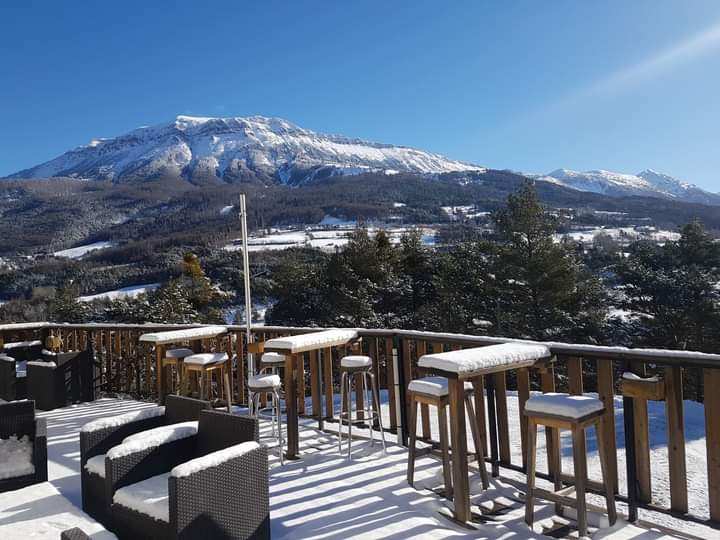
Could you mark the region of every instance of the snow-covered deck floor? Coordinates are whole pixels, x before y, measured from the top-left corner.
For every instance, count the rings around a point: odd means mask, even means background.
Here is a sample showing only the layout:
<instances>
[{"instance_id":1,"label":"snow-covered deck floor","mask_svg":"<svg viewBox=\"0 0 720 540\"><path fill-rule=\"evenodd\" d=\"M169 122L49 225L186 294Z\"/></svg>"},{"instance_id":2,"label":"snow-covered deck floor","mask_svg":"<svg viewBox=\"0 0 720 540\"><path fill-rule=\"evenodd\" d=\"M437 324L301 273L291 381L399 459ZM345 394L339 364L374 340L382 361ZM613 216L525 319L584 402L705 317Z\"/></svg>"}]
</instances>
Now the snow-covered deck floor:
<instances>
[{"instance_id":1,"label":"snow-covered deck floor","mask_svg":"<svg viewBox=\"0 0 720 540\"><path fill-rule=\"evenodd\" d=\"M429 456L418 458L416 466L416 489L409 487L405 480L407 451L393 442L393 435L388 436L388 452L382 456L377 443L372 449L366 441L354 441L355 460L348 460L338 454L336 436L316 431L314 422L302 420L301 435L302 460L280 466L275 451L271 451L270 485L272 534L274 539L325 538L499 538L506 539L549 538L530 531L524 523L522 504L516 500L517 489L505 481L494 481L490 490L482 493L477 482L473 480L473 504L488 506L494 503L509 503L508 510L492 516L492 520L472 531L459 527L440 514L447 503L428 489L441 484L440 462ZM97 418L123 413L154 405L128 400L103 399L95 402L44 413L48 420L49 483L12 493L0 494L0 539L37 537L56 538L51 533L65 527L90 523L80 510L80 486L78 432L84 423ZM649 527L636 527L620 522L612 529L599 529L592 538L652 540L672 537ZM537 504L536 510L537 521L549 520L553 510L547 505ZM717 531L702 532L688 525L681 530L698 534L707 539L720 536ZM109 538L96 525L94 538ZM263 424L263 434L269 434L269 426ZM64 497L57 497L55 489Z\"/></svg>"}]
</instances>

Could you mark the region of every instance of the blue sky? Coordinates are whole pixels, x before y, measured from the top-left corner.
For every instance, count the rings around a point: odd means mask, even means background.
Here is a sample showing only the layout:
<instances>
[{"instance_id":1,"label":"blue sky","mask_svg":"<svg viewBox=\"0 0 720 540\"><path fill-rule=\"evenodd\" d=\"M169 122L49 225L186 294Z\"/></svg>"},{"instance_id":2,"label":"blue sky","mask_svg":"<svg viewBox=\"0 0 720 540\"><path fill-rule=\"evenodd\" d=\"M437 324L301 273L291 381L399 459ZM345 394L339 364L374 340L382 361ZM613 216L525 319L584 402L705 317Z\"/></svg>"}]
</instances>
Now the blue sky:
<instances>
[{"instance_id":1,"label":"blue sky","mask_svg":"<svg viewBox=\"0 0 720 540\"><path fill-rule=\"evenodd\" d=\"M209 116L267 115L283 117L307 128L425 149L490 167L542 173L561 167L584 169L602 168L633 173L649 167L720 192L720 2L715 0L495 1L421 1L185 2L181 1L47 2L7 0L0 15L0 176L36 164L98 137L114 136L139 126L165 122L182 113Z\"/></svg>"}]
</instances>

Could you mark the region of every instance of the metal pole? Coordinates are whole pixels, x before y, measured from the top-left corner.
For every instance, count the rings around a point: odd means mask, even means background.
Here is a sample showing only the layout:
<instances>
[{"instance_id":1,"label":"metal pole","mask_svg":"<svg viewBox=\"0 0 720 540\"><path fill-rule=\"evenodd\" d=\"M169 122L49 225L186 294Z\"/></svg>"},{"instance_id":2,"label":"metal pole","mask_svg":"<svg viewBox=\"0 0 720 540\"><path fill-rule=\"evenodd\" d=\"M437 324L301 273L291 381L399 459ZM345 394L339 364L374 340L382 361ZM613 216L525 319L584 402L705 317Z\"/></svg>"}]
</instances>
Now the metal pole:
<instances>
[{"instance_id":1,"label":"metal pole","mask_svg":"<svg viewBox=\"0 0 720 540\"><path fill-rule=\"evenodd\" d=\"M240 193L240 212L239 214L241 226L241 231L243 262L244 286L246 325L246 343L252 343L251 299L249 259L248 250L247 225L246 194ZM254 358L252 353L248 353L248 378L254 374ZM250 393L248 389L248 403L250 403Z\"/></svg>"}]
</instances>

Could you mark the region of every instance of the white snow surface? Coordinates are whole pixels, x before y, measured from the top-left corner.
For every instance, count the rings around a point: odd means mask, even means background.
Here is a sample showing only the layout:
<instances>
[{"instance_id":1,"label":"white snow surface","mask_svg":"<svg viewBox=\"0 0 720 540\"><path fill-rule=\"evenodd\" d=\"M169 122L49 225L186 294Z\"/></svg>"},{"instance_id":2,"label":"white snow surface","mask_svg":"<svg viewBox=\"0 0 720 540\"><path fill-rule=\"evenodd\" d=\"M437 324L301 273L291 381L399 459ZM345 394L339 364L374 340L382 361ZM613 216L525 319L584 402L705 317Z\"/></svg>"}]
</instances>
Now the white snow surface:
<instances>
[{"instance_id":1,"label":"white snow surface","mask_svg":"<svg viewBox=\"0 0 720 540\"><path fill-rule=\"evenodd\" d=\"M178 440L179 440L197 435L197 425L182 425L176 424L166 427L170 429L155 429L143 432L141 436L133 438L129 437L130 440L112 448L107 453L107 457L112 460L127 456L140 451Z\"/></svg>"},{"instance_id":2,"label":"white snow surface","mask_svg":"<svg viewBox=\"0 0 720 540\"><path fill-rule=\"evenodd\" d=\"M222 326L203 326L199 327L180 330L173 330L161 332L147 333L140 336L139 340L143 342L150 342L158 344L176 343L191 340L196 340L216 337L227 332L227 328Z\"/></svg>"},{"instance_id":3,"label":"white snow surface","mask_svg":"<svg viewBox=\"0 0 720 540\"><path fill-rule=\"evenodd\" d=\"M540 414L544 414L569 418L581 418L587 415L604 410L603 402L596 398L585 395L571 395L564 393L546 393L535 395L528 399L525 407L526 411Z\"/></svg>"},{"instance_id":4,"label":"white snow surface","mask_svg":"<svg viewBox=\"0 0 720 540\"><path fill-rule=\"evenodd\" d=\"M70 258L74 259L81 258L90 252L115 246L116 243L109 241L101 241L54 252L53 255L57 257Z\"/></svg>"},{"instance_id":5,"label":"white snow surface","mask_svg":"<svg viewBox=\"0 0 720 540\"><path fill-rule=\"evenodd\" d=\"M33 474L35 472L35 468L32 462L33 444L26 435L20 438L14 435L6 439L0 439L0 480Z\"/></svg>"},{"instance_id":6,"label":"white snow surface","mask_svg":"<svg viewBox=\"0 0 720 540\"><path fill-rule=\"evenodd\" d=\"M297 353L310 350L343 345L358 337L358 332L354 330L336 329L314 332L291 336L270 339L265 342L265 349L278 349L292 353Z\"/></svg>"},{"instance_id":7,"label":"white snow surface","mask_svg":"<svg viewBox=\"0 0 720 540\"><path fill-rule=\"evenodd\" d=\"M113 502L142 513L160 521L169 522L169 506L168 483L169 473L164 473L130 485L121 488L116 491L113 497Z\"/></svg>"},{"instance_id":8,"label":"white snow surface","mask_svg":"<svg viewBox=\"0 0 720 540\"><path fill-rule=\"evenodd\" d=\"M301 176L300 182L310 180L323 168L330 174L357 174L375 170L397 172L438 173L485 169L477 166L449 159L440 155L405 147L374 143L340 136L324 135L302 128L282 119L259 116L227 118L207 118L179 116L173 121L156 126L139 128L119 137L92 141L89 145L77 148L38 166L15 173L10 177L27 178L62 176L118 180L156 175L202 174L223 176L247 170L267 174L286 184L296 172Z\"/></svg>"},{"instance_id":9,"label":"white snow surface","mask_svg":"<svg viewBox=\"0 0 720 540\"><path fill-rule=\"evenodd\" d=\"M113 416L108 416L94 420L82 426L81 432L91 432L112 427L116 427L141 420L157 417L165 414L165 406L154 406L135 411Z\"/></svg>"},{"instance_id":10,"label":"white snow surface","mask_svg":"<svg viewBox=\"0 0 720 540\"><path fill-rule=\"evenodd\" d=\"M153 283L149 284L143 284L130 286L114 290L96 294L77 297L79 302L90 302L96 300L113 300L123 298L134 298L142 294L156 289L160 287L160 283Z\"/></svg>"},{"instance_id":11,"label":"white snow surface","mask_svg":"<svg viewBox=\"0 0 720 540\"><path fill-rule=\"evenodd\" d=\"M4 344L3 349L7 350L15 348L20 348L38 346L42 346L42 341L38 340L27 340L29 341L10 342Z\"/></svg>"},{"instance_id":12,"label":"white snow surface","mask_svg":"<svg viewBox=\"0 0 720 540\"><path fill-rule=\"evenodd\" d=\"M433 354L426 354L419 359L418 363L419 367L432 368L463 375L479 370L488 369L503 366L514 368L532 365L536 360L550 357L550 351L546 346L534 344L533 345L506 343L507 344L493 345Z\"/></svg>"},{"instance_id":13,"label":"white snow surface","mask_svg":"<svg viewBox=\"0 0 720 540\"><path fill-rule=\"evenodd\" d=\"M198 457L175 467L170 471L170 476L178 478L186 477L198 472L220 465L230 460L244 455L261 447L256 441L249 441L236 445Z\"/></svg>"},{"instance_id":14,"label":"white snow surface","mask_svg":"<svg viewBox=\"0 0 720 540\"><path fill-rule=\"evenodd\" d=\"M89 473L92 473L104 478L106 474L105 464L105 460L106 454L100 454L90 458L86 461L85 468Z\"/></svg>"},{"instance_id":15,"label":"white snow surface","mask_svg":"<svg viewBox=\"0 0 720 540\"><path fill-rule=\"evenodd\" d=\"M147 430L132 434L123 439L122 444L131 443L141 440L153 441L168 435L166 432L171 432L177 429L185 430L186 428L194 434L197 434L198 426L198 421L188 421L161 426Z\"/></svg>"}]
</instances>

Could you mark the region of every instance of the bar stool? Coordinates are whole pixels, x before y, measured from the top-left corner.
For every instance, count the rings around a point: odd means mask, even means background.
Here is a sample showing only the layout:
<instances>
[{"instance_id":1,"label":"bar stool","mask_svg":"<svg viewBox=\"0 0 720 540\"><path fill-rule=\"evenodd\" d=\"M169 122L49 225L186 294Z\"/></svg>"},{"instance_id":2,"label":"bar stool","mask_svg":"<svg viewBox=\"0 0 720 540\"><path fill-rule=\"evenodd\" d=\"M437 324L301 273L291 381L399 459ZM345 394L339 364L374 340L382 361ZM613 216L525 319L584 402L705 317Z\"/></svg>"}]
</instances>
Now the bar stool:
<instances>
[{"instance_id":1,"label":"bar stool","mask_svg":"<svg viewBox=\"0 0 720 540\"><path fill-rule=\"evenodd\" d=\"M341 410L339 414L339 451L342 455L343 421L348 423L348 448L347 457L351 458L351 431L353 423L369 420L370 440L374 446L373 426L376 419L379 424L383 453L386 449L378 392L375 377L372 371L372 360L369 356L355 355L342 357L340 362L341 376ZM364 396L363 419L359 418L358 404L356 400L355 419L352 414L352 391L355 385L355 374L361 374L361 388ZM371 385L372 400L368 400L368 377ZM343 411L346 395L347 393L347 410Z\"/></svg>"},{"instance_id":2,"label":"bar stool","mask_svg":"<svg viewBox=\"0 0 720 540\"><path fill-rule=\"evenodd\" d=\"M177 385L172 385L176 387L176 392L179 396L183 382L183 362L186 357L194 354L193 350L188 348L174 348L165 351L165 355L161 362L161 367L164 373L166 368L170 368L177 378Z\"/></svg>"},{"instance_id":3,"label":"bar stool","mask_svg":"<svg viewBox=\"0 0 720 540\"><path fill-rule=\"evenodd\" d=\"M527 486L525 520L532 529L534 519L533 510L533 500L535 496L561 504L575 507L577 511L578 532L581 537L587 535L587 509L585 500L587 469L586 455L582 452L585 430L593 425L596 433L610 527L616 522L616 510L613 490L608 478L608 461L615 458L609 454L604 438L603 423L604 403L598 399L587 396L556 393L548 393L531 397L526 401L524 412L528 422L527 451ZM556 491L543 490L535 487L536 459L536 438L538 425L561 429L568 429L572 431L575 502L567 497L568 489L557 490L561 483L556 480Z\"/></svg>"},{"instance_id":4,"label":"bar stool","mask_svg":"<svg viewBox=\"0 0 720 540\"><path fill-rule=\"evenodd\" d=\"M203 353L193 354L185 357L183 362L184 380L184 394L187 395L188 391L188 385L190 373L196 373L199 378L200 397L201 401L205 399L205 391L206 381L209 385L211 395L212 377L213 372L219 370L218 393L222 398L222 390L224 389L228 412L231 412L231 405L232 397L227 369L228 355L223 352L217 352L213 353Z\"/></svg>"},{"instance_id":5,"label":"bar stool","mask_svg":"<svg viewBox=\"0 0 720 540\"><path fill-rule=\"evenodd\" d=\"M275 437L275 429L277 423L277 439L279 451L280 463L284 465L283 450L285 441L283 435L282 429L280 396L281 380L277 374L260 374L250 376L248 380L248 390L250 391L249 412L249 417L258 418L263 415L259 402L260 395L270 393L272 396L271 414L272 436Z\"/></svg>"},{"instance_id":6,"label":"bar stool","mask_svg":"<svg viewBox=\"0 0 720 540\"><path fill-rule=\"evenodd\" d=\"M448 379L440 376L430 376L411 381L408 386L411 402L409 425L410 430L407 477L408 484L414 486L414 469L416 454L417 422L417 409L420 404L425 404L438 407L439 435L442 455L443 473L446 497L452 501L453 493L448 435L448 422L447 417L449 405ZM471 382L464 382L465 394L464 398L466 411L470 420L470 425L483 487L486 490L489 486L489 480L485 466L485 450L484 441L480 441L472 399L474 388Z\"/></svg>"}]
</instances>

